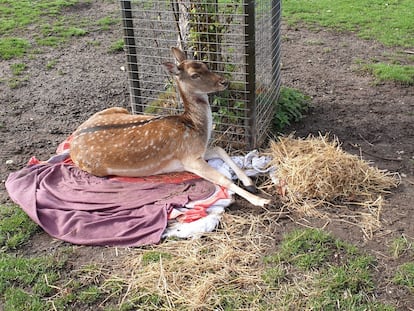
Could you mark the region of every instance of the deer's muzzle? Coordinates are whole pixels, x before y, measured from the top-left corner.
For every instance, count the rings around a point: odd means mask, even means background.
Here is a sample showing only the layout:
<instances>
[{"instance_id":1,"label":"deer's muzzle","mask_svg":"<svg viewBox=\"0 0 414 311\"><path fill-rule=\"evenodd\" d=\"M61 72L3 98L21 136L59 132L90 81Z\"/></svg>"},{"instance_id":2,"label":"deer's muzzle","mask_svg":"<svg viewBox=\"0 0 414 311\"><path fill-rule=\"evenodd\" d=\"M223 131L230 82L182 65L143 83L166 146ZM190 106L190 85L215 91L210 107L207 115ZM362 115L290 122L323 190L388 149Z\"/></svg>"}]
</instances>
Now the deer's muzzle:
<instances>
[{"instance_id":1,"label":"deer's muzzle","mask_svg":"<svg viewBox=\"0 0 414 311\"><path fill-rule=\"evenodd\" d=\"M219 80L218 83L219 85L222 90L227 89L229 85L229 81L228 80L223 78L224 79Z\"/></svg>"}]
</instances>

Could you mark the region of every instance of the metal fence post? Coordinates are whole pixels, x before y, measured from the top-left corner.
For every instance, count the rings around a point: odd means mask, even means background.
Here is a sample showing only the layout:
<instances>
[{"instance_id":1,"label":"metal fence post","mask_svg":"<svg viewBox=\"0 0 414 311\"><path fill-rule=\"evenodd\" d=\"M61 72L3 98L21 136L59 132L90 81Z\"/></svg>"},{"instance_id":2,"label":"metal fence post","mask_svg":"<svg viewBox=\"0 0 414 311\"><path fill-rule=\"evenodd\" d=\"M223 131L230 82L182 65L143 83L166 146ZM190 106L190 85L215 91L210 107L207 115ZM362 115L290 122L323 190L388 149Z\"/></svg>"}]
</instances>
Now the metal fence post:
<instances>
[{"instance_id":1,"label":"metal fence post","mask_svg":"<svg viewBox=\"0 0 414 311\"><path fill-rule=\"evenodd\" d=\"M134 29L131 4L131 1L126 1L120 0L121 4L122 18L124 34L124 42L127 52L128 75L130 86L130 95L133 109L133 113L142 113L141 96L140 91L140 87L137 56L136 49Z\"/></svg>"},{"instance_id":2,"label":"metal fence post","mask_svg":"<svg viewBox=\"0 0 414 311\"><path fill-rule=\"evenodd\" d=\"M271 11L272 29L271 42L276 45L271 47L272 55L271 60L272 58L272 82L274 87L279 91L281 81L280 76L280 72L281 72L280 68L281 46L280 30L281 24L281 0L272 0L272 13Z\"/></svg>"},{"instance_id":3,"label":"metal fence post","mask_svg":"<svg viewBox=\"0 0 414 311\"><path fill-rule=\"evenodd\" d=\"M247 0L245 7L245 18L246 52L246 83L248 116L247 120L248 124L247 138L247 144L251 150L255 148L257 144L256 125L256 96L255 92L256 88L256 61L255 38L255 0Z\"/></svg>"}]
</instances>

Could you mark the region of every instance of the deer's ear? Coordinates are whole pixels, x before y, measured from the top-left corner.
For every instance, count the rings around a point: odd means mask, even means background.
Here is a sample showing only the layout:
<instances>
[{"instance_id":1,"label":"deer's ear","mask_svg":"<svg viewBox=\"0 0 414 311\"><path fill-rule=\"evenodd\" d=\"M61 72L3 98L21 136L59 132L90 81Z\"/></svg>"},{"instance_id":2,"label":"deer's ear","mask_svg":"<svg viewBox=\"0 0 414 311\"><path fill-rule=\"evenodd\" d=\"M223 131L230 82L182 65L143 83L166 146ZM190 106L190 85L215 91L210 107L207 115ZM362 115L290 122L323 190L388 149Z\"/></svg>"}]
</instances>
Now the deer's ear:
<instances>
[{"instance_id":1,"label":"deer's ear","mask_svg":"<svg viewBox=\"0 0 414 311\"><path fill-rule=\"evenodd\" d=\"M180 63L187 59L187 57L185 53L178 48L174 47L171 48L171 49L174 56L178 63Z\"/></svg>"},{"instance_id":2,"label":"deer's ear","mask_svg":"<svg viewBox=\"0 0 414 311\"><path fill-rule=\"evenodd\" d=\"M171 62L166 62L162 64L165 69L169 74L174 75L178 75L180 71L177 66L177 65Z\"/></svg>"}]
</instances>

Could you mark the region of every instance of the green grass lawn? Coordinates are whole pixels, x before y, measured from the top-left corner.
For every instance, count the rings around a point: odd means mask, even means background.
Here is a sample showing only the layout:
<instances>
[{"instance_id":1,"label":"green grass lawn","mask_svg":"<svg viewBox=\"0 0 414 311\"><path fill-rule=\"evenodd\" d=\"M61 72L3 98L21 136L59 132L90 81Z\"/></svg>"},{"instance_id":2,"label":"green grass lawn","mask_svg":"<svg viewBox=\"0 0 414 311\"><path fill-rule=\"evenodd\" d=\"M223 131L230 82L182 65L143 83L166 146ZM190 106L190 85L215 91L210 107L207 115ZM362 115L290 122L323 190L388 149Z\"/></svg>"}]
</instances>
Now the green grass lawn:
<instances>
[{"instance_id":1,"label":"green grass lawn","mask_svg":"<svg viewBox=\"0 0 414 311\"><path fill-rule=\"evenodd\" d=\"M78 2L77 0L66 1L62 0L40 1L35 2L28 0L22 0L18 1L10 0L0 0L0 58L7 59L23 56L26 51L31 47L30 38L24 37L25 29L30 26L46 24L49 19L52 18L56 19L63 8ZM22 37L17 37L18 34Z\"/></svg>"},{"instance_id":2,"label":"green grass lawn","mask_svg":"<svg viewBox=\"0 0 414 311\"><path fill-rule=\"evenodd\" d=\"M402 50L397 57L404 62L398 61L393 57L389 57L389 62L364 64L361 68L376 76L376 83L390 81L407 85L414 85L414 69L412 53L405 53L404 49L413 52L414 46L414 0L393 0L389 1L373 0L356 1L352 0L283 0L283 19L291 25L302 23L303 27L324 27L340 31L347 31L354 32L361 38L368 40L375 40L389 47L398 47Z\"/></svg>"},{"instance_id":3,"label":"green grass lawn","mask_svg":"<svg viewBox=\"0 0 414 311\"><path fill-rule=\"evenodd\" d=\"M62 14L64 9L82 2L89 2L91 1L69 0L40 0L36 1L26 0L0 0L0 59L22 58L29 50L33 50L37 53L41 52L43 46L56 47L68 41L72 38L85 36L89 31L104 30L108 30L115 24L120 25L120 19L115 18L108 16L95 21L78 19L70 14ZM26 31L29 26L31 31Z\"/></svg>"},{"instance_id":4,"label":"green grass lawn","mask_svg":"<svg viewBox=\"0 0 414 311\"><path fill-rule=\"evenodd\" d=\"M365 68L375 76L377 80L377 82L392 81L408 85L414 85L414 66L409 65L405 65L385 63L373 63L365 65Z\"/></svg>"},{"instance_id":5,"label":"green grass lawn","mask_svg":"<svg viewBox=\"0 0 414 311\"><path fill-rule=\"evenodd\" d=\"M374 39L388 46L414 47L414 1L410 0L392 0L388 1L376 0L366 0L362 1L348 0L283 0L283 17L290 23L304 22L308 24L314 24L335 29L356 32L361 38L368 39Z\"/></svg>"},{"instance_id":6,"label":"green grass lawn","mask_svg":"<svg viewBox=\"0 0 414 311\"><path fill-rule=\"evenodd\" d=\"M31 78L28 74L22 74L27 67L24 61L28 58L36 58L38 54L42 54L47 48L57 48L70 41L77 38L86 36L88 33L98 31L107 31L114 27L120 27L120 17L107 16L97 20L79 19L72 11L64 12L69 8L80 3L88 3L92 0L21 0L17 1L13 0L0 0L0 60L13 60L18 59L22 60L21 67L17 70L11 66L9 72L0 81L7 84L11 88L18 88ZM108 49L108 53L117 53L123 50L123 39L113 43ZM91 40L90 44L96 46L101 44L95 40ZM46 67L49 71L55 64Z\"/></svg>"},{"instance_id":7,"label":"green grass lawn","mask_svg":"<svg viewBox=\"0 0 414 311\"><path fill-rule=\"evenodd\" d=\"M39 1L21 0L17 1L13 0L0 0L0 33L6 35L14 33L18 29L22 29L38 21L47 17L57 17L63 8L79 2L78 0L59 0Z\"/></svg>"}]
</instances>

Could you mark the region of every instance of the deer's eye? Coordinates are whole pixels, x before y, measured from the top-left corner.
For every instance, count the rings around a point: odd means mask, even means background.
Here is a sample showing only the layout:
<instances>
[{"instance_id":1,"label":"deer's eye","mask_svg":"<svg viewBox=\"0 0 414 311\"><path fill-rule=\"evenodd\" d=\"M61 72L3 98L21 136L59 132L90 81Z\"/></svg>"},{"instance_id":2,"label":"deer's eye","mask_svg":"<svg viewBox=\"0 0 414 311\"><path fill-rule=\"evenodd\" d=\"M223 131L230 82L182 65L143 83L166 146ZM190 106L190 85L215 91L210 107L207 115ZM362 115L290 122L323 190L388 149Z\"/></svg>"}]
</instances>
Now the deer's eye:
<instances>
[{"instance_id":1,"label":"deer's eye","mask_svg":"<svg viewBox=\"0 0 414 311\"><path fill-rule=\"evenodd\" d=\"M201 76L199 74L195 73L191 75L191 79L197 79Z\"/></svg>"}]
</instances>

